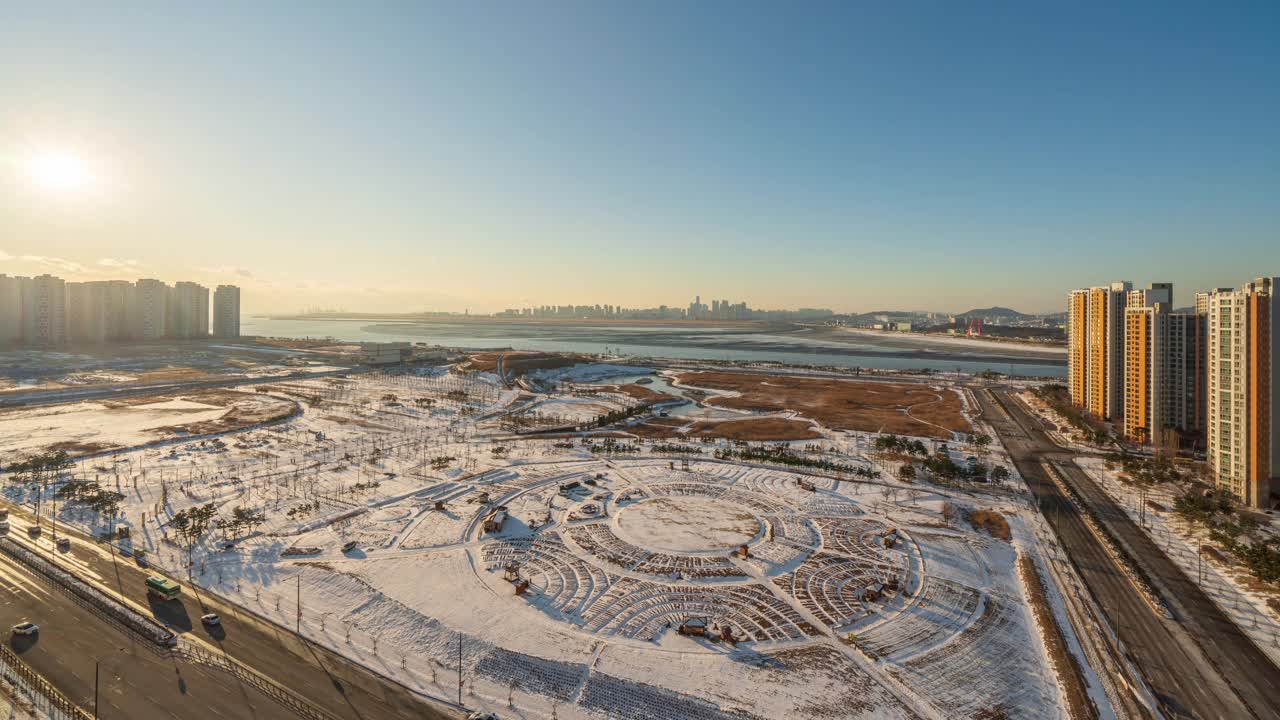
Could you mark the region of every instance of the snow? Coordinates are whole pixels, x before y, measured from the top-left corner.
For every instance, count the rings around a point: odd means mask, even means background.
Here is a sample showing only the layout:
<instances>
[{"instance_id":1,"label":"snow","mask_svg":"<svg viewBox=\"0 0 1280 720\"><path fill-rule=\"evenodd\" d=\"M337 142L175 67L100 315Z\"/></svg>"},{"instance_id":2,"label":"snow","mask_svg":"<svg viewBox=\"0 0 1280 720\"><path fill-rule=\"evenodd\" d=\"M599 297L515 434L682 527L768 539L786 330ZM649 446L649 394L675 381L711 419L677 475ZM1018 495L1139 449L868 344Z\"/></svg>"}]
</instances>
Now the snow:
<instances>
[{"instance_id":1,"label":"snow","mask_svg":"<svg viewBox=\"0 0 1280 720\"><path fill-rule=\"evenodd\" d=\"M731 502L709 498L695 497L682 498L659 497L631 504L618 512L616 532L619 537L638 545L664 551L683 553L725 552L755 539L761 531L761 523L755 516Z\"/></svg>"},{"instance_id":2,"label":"snow","mask_svg":"<svg viewBox=\"0 0 1280 720\"><path fill-rule=\"evenodd\" d=\"M218 419L227 413L229 409L196 403L173 405L169 403L116 407L93 402L82 402L69 405L49 406L0 413L0 446L9 451L33 451L60 442L120 446L135 446L159 439L151 431L170 426Z\"/></svg>"},{"instance_id":3,"label":"snow","mask_svg":"<svg viewBox=\"0 0 1280 720\"><path fill-rule=\"evenodd\" d=\"M798 486L796 470L711 460L712 443L682 471L678 458L654 455L647 445L634 455L603 457L580 443L512 436L500 423L505 414L549 407L563 414L613 397L538 393L532 403L515 404L526 391L505 389L495 376L444 372L421 375L367 374L270 382L271 396L297 399L303 413L279 424L158 448L136 446L113 456L82 460L73 471L126 494L118 524L133 528L126 545L149 551L151 561L185 576L184 554L165 523L177 510L212 502L224 518L241 506L265 513L262 525L242 532L233 551L221 551L217 532L193 549L195 582L291 628L296 618L295 581L303 592L303 635L429 695L452 696L460 641L468 705L530 718L965 717L1000 705L1011 717L1062 718L1061 700L1016 576L1016 548L944 517L945 507L993 502L919 486L811 477L813 492ZM67 419L107 412L105 406L82 403L55 408L56 421L25 410L17 418L26 433L45 423L45 442L80 437L89 421ZM872 434L831 433L817 444L852 464L880 467L866 452ZM137 416L201 416L201 403L177 400L129 408ZM702 615L737 643L678 635L680 623ZM86 509L60 504L60 520L99 531L111 523ZM510 516L502 530L486 533L483 521L501 504ZM900 584L879 600L864 596L866 587L894 579ZM32 503L39 489L8 485L9 499ZM1015 520L1032 512L1011 501L996 500L999 510ZM529 586L522 596L505 576L511 562ZM0 422L0 448L22 438ZM572 480L581 485L566 498L558 487ZM750 546L748 558L730 556L742 543ZM900 539L892 548L883 542L892 529Z\"/></svg>"},{"instance_id":4,"label":"snow","mask_svg":"<svg viewBox=\"0 0 1280 720\"><path fill-rule=\"evenodd\" d=\"M1219 607L1255 644L1275 662L1280 663L1280 622L1267 606L1267 597L1246 587L1243 581L1247 572L1240 569L1230 570L1209 553L1197 558L1197 550L1200 546L1213 543L1206 530L1183 519L1172 512L1175 498L1182 488L1156 485L1147 490L1148 506L1144 516L1135 491L1120 481L1118 471L1106 469L1104 460L1094 457L1079 457L1075 462L1107 492L1135 523L1147 530L1152 539L1192 582L1196 582ZM1151 506L1152 501L1168 510L1161 511Z\"/></svg>"},{"instance_id":5,"label":"snow","mask_svg":"<svg viewBox=\"0 0 1280 720\"><path fill-rule=\"evenodd\" d=\"M528 374L533 378L539 381L588 383L602 380L608 378L635 375L645 372L645 368L608 363L585 363L563 368L533 370Z\"/></svg>"}]
</instances>

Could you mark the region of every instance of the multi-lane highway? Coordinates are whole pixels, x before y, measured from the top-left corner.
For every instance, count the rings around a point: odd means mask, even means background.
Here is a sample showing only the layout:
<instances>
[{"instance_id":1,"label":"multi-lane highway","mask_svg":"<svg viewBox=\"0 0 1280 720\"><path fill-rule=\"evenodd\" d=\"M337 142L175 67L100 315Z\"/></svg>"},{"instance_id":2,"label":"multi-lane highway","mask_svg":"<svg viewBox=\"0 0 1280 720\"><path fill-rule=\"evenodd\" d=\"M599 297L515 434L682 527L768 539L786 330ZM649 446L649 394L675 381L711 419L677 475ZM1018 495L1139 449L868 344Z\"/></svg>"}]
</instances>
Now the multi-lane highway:
<instances>
[{"instance_id":1,"label":"multi-lane highway","mask_svg":"<svg viewBox=\"0 0 1280 720\"><path fill-rule=\"evenodd\" d=\"M269 698L220 671L181 661L146 646L146 641L111 624L56 587L0 553L0 568L5 602L0 619L5 629L24 618L41 625L40 637L33 643L16 639L11 645L29 664L84 707L91 707L95 661L99 662L100 702L110 702L103 718L282 718L295 716ZM457 717L461 714L432 704L403 687L272 624L186 587L180 601L158 602L146 596L145 579L149 573L129 559L115 556L109 545L100 545L77 536L68 555L54 551L47 524L37 546L43 556L56 558L59 565L127 599L179 633L215 653L225 653L335 717L353 720L390 718L441 719ZM28 545L25 514L14 513L12 539ZM211 629L201 625L200 616L208 611L220 615L221 626Z\"/></svg>"},{"instance_id":2,"label":"multi-lane highway","mask_svg":"<svg viewBox=\"0 0 1280 720\"><path fill-rule=\"evenodd\" d=\"M0 553L0 611L8 646L35 670L88 712L94 711L95 686L99 719L168 718L223 720L230 718L281 719L293 717L291 713L258 691L217 670L182 662L149 642L108 623L32 573L29 569ZM9 635L9 626L27 619L40 625L39 633L32 637Z\"/></svg>"},{"instance_id":3,"label":"multi-lane highway","mask_svg":"<svg viewBox=\"0 0 1280 720\"><path fill-rule=\"evenodd\" d=\"M976 391L986 421L996 429L1046 517L1124 648L1150 688L1161 711L1167 717L1280 719L1280 671L1162 551L1075 465L1072 454L1055 445L1041 427L1040 421L1004 389ZM1156 615L1110 557L1077 510L1043 469L1042 462L1054 462L1112 531L1125 543L1146 571L1164 591L1177 619L1169 620Z\"/></svg>"}]
</instances>

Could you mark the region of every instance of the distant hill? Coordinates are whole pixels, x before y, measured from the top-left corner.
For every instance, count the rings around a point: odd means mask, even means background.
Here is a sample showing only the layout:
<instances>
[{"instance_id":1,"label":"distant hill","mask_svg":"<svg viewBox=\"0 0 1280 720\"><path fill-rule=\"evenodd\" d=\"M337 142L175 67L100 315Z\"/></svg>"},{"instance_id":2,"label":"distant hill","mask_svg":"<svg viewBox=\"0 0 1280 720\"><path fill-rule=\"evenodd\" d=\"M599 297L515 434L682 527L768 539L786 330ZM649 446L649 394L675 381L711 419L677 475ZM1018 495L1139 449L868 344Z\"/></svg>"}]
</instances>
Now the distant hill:
<instances>
[{"instance_id":1,"label":"distant hill","mask_svg":"<svg viewBox=\"0 0 1280 720\"><path fill-rule=\"evenodd\" d=\"M993 318L997 317L1011 319L1024 319L1032 316L1004 307L995 306L988 308L979 308L968 311L959 315L967 317L971 316Z\"/></svg>"}]
</instances>

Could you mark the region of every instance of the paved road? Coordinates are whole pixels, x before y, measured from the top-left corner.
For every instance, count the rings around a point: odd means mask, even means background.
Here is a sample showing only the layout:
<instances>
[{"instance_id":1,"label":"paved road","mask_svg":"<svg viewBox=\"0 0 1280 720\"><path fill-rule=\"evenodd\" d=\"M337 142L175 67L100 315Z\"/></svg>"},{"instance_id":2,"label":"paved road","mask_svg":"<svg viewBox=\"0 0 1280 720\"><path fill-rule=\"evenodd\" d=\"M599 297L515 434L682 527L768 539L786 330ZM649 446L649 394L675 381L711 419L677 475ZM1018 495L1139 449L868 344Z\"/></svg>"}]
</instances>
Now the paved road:
<instances>
[{"instance_id":1,"label":"paved road","mask_svg":"<svg viewBox=\"0 0 1280 720\"><path fill-rule=\"evenodd\" d=\"M351 720L396 719L446 720L460 715L428 703L403 687L379 677L372 672L235 607L217 601L185 584L181 601L158 602L147 595L144 585L148 571L139 567L132 559L115 556L110 547L93 543L76 534L70 555L53 553L48 525L37 546L43 555L55 554L61 565L87 578L92 578L149 611L158 620L186 636L196 638L250 666L337 717ZM220 615L223 624L212 632L200 624L199 617L208 611ZM13 512L14 531L9 537L27 543L25 519ZM97 652L110 652L115 642L98 647ZM95 617L86 627L107 625ZM44 627L38 616L30 618ZM250 717L231 713L226 717ZM234 695L223 699L234 701Z\"/></svg>"},{"instance_id":2,"label":"paved road","mask_svg":"<svg viewBox=\"0 0 1280 720\"><path fill-rule=\"evenodd\" d=\"M98 716L106 720L165 718L224 720L231 717L270 720L293 718L292 713L252 688L243 685L228 674L175 659L132 635L104 622L60 591L36 577L25 567L0 554L0 619L6 631L5 641L29 665L89 712L93 709L95 661L98 665ZM23 620L32 620L42 628L35 638L9 636L7 628Z\"/></svg>"},{"instance_id":3,"label":"paved road","mask_svg":"<svg viewBox=\"0 0 1280 720\"><path fill-rule=\"evenodd\" d=\"M1056 446L1042 430L1040 422L1004 390L993 390L1001 402L995 403L986 391L976 391L985 419L999 432L1021 473L1036 496L1040 509L1062 542L1078 572L1103 611L1130 658L1150 686L1163 714L1171 717L1280 719L1280 671L1149 541L1101 491L1081 486L1088 480L1069 454ZM1157 617L1111 559L1073 505L1054 484L1041 466L1042 461L1054 462L1067 473L1103 517L1120 532L1126 522L1130 529L1119 533L1139 553L1138 561L1175 593L1175 609L1184 608L1195 613L1198 618L1180 623Z\"/></svg>"}]
</instances>

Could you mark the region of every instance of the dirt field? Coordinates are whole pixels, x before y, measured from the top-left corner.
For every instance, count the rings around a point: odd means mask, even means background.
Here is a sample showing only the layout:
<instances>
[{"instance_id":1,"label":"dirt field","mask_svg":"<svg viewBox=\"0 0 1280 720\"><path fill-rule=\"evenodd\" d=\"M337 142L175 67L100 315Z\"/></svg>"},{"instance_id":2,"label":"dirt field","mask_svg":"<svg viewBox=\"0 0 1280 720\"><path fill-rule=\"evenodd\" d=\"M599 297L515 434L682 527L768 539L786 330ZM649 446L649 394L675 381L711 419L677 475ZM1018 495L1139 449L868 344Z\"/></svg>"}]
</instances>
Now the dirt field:
<instances>
[{"instance_id":1,"label":"dirt field","mask_svg":"<svg viewBox=\"0 0 1280 720\"><path fill-rule=\"evenodd\" d=\"M657 391L645 386L632 383L623 385L609 385L600 387L601 391L614 392L620 392L640 401L645 402L654 403L669 400L680 400L677 397Z\"/></svg>"},{"instance_id":2,"label":"dirt field","mask_svg":"<svg viewBox=\"0 0 1280 720\"><path fill-rule=\"evenodd\" d=\"M829 428L890 433L951 439L953 432L971 432L972 428L963 415L960 396L950 389L937 390L922 384L793 377L730 372L702 371L679 374L678 380L682 385L737 392L737 396L708 398L707 405L762 412L795 411Z\"/></svg>"}]
</instances>

